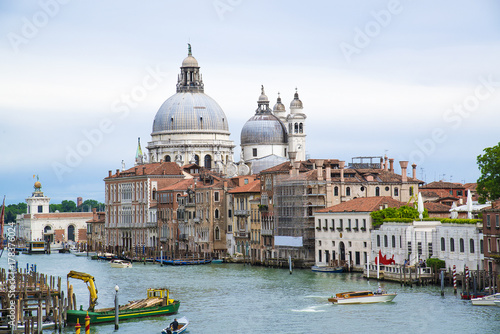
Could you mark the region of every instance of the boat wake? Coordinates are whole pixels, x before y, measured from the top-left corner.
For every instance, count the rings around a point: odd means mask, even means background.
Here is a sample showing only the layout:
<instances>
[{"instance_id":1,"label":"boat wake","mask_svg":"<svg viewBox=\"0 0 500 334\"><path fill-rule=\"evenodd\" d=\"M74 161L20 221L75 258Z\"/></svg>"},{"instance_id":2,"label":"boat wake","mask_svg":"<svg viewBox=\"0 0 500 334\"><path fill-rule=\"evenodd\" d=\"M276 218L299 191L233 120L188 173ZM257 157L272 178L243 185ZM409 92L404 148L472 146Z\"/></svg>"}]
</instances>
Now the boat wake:
<instances>
[{"instance_id":1,"label":"boat wake","mask_svg":"<svg viewBox=\"0 0 500 334\"><path fill-rule=\"evenodd\" d=\"M325 310L319 308L325 307L322 305L313 305L315 306L310 306L303 309L293 309L290 311L295 312L299 312L312 313L321 312L325 312Z\"/></svg>"}]
</instances>

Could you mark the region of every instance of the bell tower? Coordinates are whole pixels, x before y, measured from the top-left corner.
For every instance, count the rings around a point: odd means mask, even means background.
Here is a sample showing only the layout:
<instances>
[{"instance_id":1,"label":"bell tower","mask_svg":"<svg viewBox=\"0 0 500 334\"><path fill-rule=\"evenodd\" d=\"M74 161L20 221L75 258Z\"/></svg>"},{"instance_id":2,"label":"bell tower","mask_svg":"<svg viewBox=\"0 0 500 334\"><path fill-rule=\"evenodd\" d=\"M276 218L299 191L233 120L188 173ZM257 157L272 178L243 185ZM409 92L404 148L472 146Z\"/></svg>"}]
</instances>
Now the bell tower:
<instances>
[{"instance_id":1,"label":"bell tower","mask_svg":"<svg viewBox=\"0 0 500 334\"><path fill-rule=\"evenodd\" d=\"M296 152L296 161L302 161L306 160L306 150L305 146L306 142L305 121L307 117L303 112L303 104L299 97L298 92L296 87L296 91L294 97L290 104L290 113L287 117L288 130L288 134L289 152Z\"/></svg>"}]
</instances>

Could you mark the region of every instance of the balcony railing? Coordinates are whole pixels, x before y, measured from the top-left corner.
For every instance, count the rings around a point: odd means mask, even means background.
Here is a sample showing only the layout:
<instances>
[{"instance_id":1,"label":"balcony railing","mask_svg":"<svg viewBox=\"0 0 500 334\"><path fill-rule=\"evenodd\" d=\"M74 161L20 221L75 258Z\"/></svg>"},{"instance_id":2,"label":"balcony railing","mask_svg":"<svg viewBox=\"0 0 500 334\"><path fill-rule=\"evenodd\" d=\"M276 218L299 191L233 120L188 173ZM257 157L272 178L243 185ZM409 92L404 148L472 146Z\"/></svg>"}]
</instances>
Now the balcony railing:
<instances>
[{"instance_id":1,"label":"balcony railing","mask_svg":"<svg viewBox=\"0 0 500 334\"><path fill-rule=\"evenodd\" d=\"M250 212L249 210L235 210L234 213L234 215L239 216L247 216L251 213Z\"/></svg>"},{"instance_id":2,"label":"balcony railing","mask_svg":"<svg viewBox=\"0 0 500 334\"><path fill-rule=\"evenodd\" d=\"M262 229L261 231L261 235L273 235L273 230L271 229Z\"/></svg>"},{"instance_id":3,"label":"balcony railing","mask_svg":"<svg viewBox=\"0 0 500 334\"><path fill-rule=\"evenodd\" d=\"M193 222L195 223L199 223L200 222L200 218L199 217L195 217L194 219L193 217Z\"/></svg>"},{"instance_id":4,"label":"balcony railing","mask_svg":"<svg viewBox=\"0 0 500 334\"><path fill-rule=\"evenodd\" d=\"M236 232L235 235L236 237L243 238L247 238L249 237L249 233L247 232Z\"/></svg>"},{"instance_id":5,"label":"balcony railing","mask_svg":"<svg viewBox=\"0 0 500 334\"><path fill-rule=\"evenodd\" d=\"M157 228L158 226L157 222L146 222L146 227L149 228Z\"/></svg>"}]
</instances>

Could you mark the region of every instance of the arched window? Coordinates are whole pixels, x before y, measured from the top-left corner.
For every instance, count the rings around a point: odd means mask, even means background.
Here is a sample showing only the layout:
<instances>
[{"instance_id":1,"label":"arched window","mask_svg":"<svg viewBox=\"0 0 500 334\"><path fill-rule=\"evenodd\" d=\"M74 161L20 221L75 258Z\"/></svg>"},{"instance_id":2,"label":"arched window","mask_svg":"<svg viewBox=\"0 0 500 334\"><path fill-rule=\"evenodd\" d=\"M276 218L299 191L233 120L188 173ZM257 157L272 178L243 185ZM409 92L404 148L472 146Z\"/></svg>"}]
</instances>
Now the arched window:
<instances>
[{"instance_id":1,"label":"arched window","mask_svg":"<svg viewBox=\"0 0 500 334\"><path fill-rule=\"evenodd\" d=\"M164 159L165 162L171 162L171 157L168 155L166 155Z\"/></svg>"},{"instance_id":2,"label":"arched window","mask_svg":"<svg viewBox=\"0 0 500 334\"><path fill-rule=\"evenodd\" d=\"M474 253L475 252L474 241L471 237L470 242L470 246L469 244L470 249L470 253Z\"/></svg>"},{"instance_id":3,"label":"arched window","mask_svg":"<svg viewBox=\"0 0 500 334\"><path fill-rule=\"evenodd\" d=\"M396 246L396 239L394 235L392 237L392 247L395 248Z\"/></svg>"},{"instance_id":4,"label":"arched window","mask_svg":"<svg viewBox=\"0 0 500 334\"><path fill-rule=\"evenodd\" d=\"M219 210L217 209L215 209L214 216L215 219L219 219Z\"/></svg>"},{"instance_id":5,"label":"arched window","mask_svg":"<svg viewBox=\"0 0 500 334\"><path fill-rule=\"evenodd\" d=\"M380 189L381 188L377 187L375 189L375 196L380 196Z\"/></svg>"},{"instance_id":6,"label":"arched window","mask_svg":"<svg viewBox=\"0 0 500 334\"><path fill-rule=\"evenodd\" d=\"M394 196L399 196L399 191L397 187L395 188L394 189Z\"/></svg>"},{"instance_id":7,"label":"arched window","mask_svg":"<svg viewBox=\"0 0 500 334\"><path fill-rule=\"evenodd\" d=\"M75 226L73 225L69 225L67 229L67 240L70 241L76 241L75 238Z\"/></svg>"},{"instance_id":8,"label":"arched window","mask_svg":"<svg viewBox=\"0 0 500 334\"><path fill-rule=\"evenodd\" d=\"M211 164L212 160L211 156L207 154L206 156L205 154L204 161L204 167L208 169L211 169Z\"/></svg>"},{"instance_id":9,"label":"arched window","mask_svg":"<svg viewBox=\"0 0 500 334\"><path fill-rule=\"evenodd\" d=\"M339 189L336 185L336 187L334 187L334 196L338 196L339 194Z\"/></svg>"},{"instance_id":10,"label":"arched window","mask_svg":"<svg viewBox=\"0 0 500 334\"><path fill-rule=\"evenodd\" d=\"M450 251L453 252L455 251L454 239L452 238L450 238Z\"/></svg>"},{"instance_id":11,"label":"arched window","mask_svg":"<svg viewBox=\"0 0 500 334\"><path fill-rule=\"evenodd\" d=\"M380 235L377 235L377 247L380 247Z\"/></svg>"},{"instance_id":12,"label":"arched window","mask_svg":"<svg viewBox=\"0 0 500 334\"><path fill-rule=\"evenodd\" d=\"M216 226L215 231L215 240L220 240L220 231L218 226Z\"/></svg>"},{"instance_id":13,"label":"arched window","mask_svg":"<svg viewBox=\"0 0 500 334\"><path fill-rule=\"evenodd\" d=\"M388 247L388 239L387 235L384 235L384 247Z\"/></svg>"},{"instance_id":14,"label":"arched window","mask_svg":"<svg viewBox=\"0 0 500 334\"><path fill-rule=\"evenodd\" d=\"M443 236L441 239L441 251L445 251L445 240Z\"/></svg>"},{"instance_id":15,"label":"arched window","mask_svg":"<svg viewBox=\"0 0 500 334\"><path fill-rule=\"evenodd\" d=\"M299 123L299 133L303 133L303 123Z\"/></svg>"},{"instance_id":16,"label":"arched window","mask_svg":"<svg viewBox=\"0 0 500 334\"><path fill-rule=\"evenodd\" d=\"M351 192L350 187L347 187L346 190L346 196L350 196L351 194Z\"/></svg>"},{"instance_id":17,"label":"arched window","mask_svg":"<svg viewBox=\"0 0 500 334\"><path fill-rule=\"evenodd\" d=\"M200 163L200 159L198 155L195 155L195 164L199 165Z\"/></svg>"},{"instance_id":18,"label":"arched window","mask_svg":"<svg viewBox=\"0 0 500 334\"><path fill-rule=\"evenodd\" d=\"M462 238L460 238L459 242L460 252L462 253L466 252L465 251L464 239Z\"/></svg>"},{"instance_id":19,"label":"arched window","mask_svg":"<svg viewBox=\"0 0 500 334\"><path fill-rule=\"evenodd\" d=\"M298 123L294 123L294 132L297 133L298 133Z\"/></svg>"}]
</instances>

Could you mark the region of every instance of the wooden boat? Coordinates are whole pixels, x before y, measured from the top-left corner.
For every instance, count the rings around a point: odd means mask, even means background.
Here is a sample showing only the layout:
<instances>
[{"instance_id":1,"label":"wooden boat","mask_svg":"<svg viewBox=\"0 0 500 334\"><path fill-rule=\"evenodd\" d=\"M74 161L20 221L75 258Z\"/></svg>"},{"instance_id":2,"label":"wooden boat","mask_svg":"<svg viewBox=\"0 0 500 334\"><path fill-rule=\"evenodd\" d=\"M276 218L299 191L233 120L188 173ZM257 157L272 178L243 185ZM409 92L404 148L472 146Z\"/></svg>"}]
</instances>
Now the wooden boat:
<instances>
[{"instance_id":1,"label":"wooden boat","mask_svg":"<svg viewBox=\"0 0 500 334\"><path fill-rule=\"evenodd\" d=\"M103 260L108 260L108 261L113 259L117 259L118 258L115 254L111 253L98 253L97 255L98 259Z\"/></svg>"},{"instance_id":2,"label":"wooden boat","mask_svg":"<svg viewBox=\"0 0 500 334\"><path fill-rule=\"evenodd\" d=\"M213 264L219 264L223 263L223 260L221 259L214 259L210 262Z\"/></svg>"},{"instance_id":3,"label":"wooden boat","mask_svg":"<svg viewBox=\"0 0 500 334\"><path fill-rule=\"evenodd\" d=\"M344 267L340 266L335 267L327 266L312 266L311 269L314 272L336 273L341 273L344 271Z\"/></svg>"},{"instance_id":4,"label":"wooden boat","mask_svg":"<svg viewBox=\"0 0 500 334\"><path fill-rule=\"evenodd\" d=\"M494 294L478 298L472 298L471 301L472 305L479 306L495 306L495 301L500 301L500 293L495 293L497 294Z\"/></svg>"},{"instance_id":5,"label":"wooden boat","mask_svg":"<svg viewBox=\"0 0 500 334\"><path fill-rule=\"evenodd\" d=\"M328 299L328 301L337 304L364 304L368 303L389 302L395 298L397 294L393 293L389 294L384 292L380 293L375 293L371 291L353 291L349 292L345 292L336 294L336 296Z\"/></svg>"},{"instance_id":6,"label":"wooden boat","mask_svg":"<svg viewBox=\"0 0 500 334\"><path fill-rule=\"evenodd\" d=\"M118 259L114 259L109 262L111 267L116 268L130 268L132 267L132 263L130 262Z\"/></svg>"},{"instance_id":7,"label":"wooden boat","mask_svg":"<svg viewBox=\"0 0 500 334\"><path fill-rule=\"evenodd\" d=\"M180 301L171 299L169 297L169 293L168 289L147 289L147 298L136 301L132 301L125 305L119 306L119 321L130 319L145 317L170 315L177 313L178 309L180 305ZM67 323L74 326L79 318L80 323L84 320L88 312L91 324L110 322L113 322L115 318L115 307L91 311L83 310L81 306L80 310L67 310Z\"/></svg>"},{"instance_id":8,"label":"wooden boat","mask_svg":"<svg viewBox=\"0 0 500 334\"><path fill-rule=\"evenodd\" d=\"M162 334L177 334L184 333L186 330L189 324L189 322L187 318L185 317L181 317L183 318L178 319L178 329L176 330L172 330L170 327L170 325L162 330Z\"/></svg>"}]
</instances>

